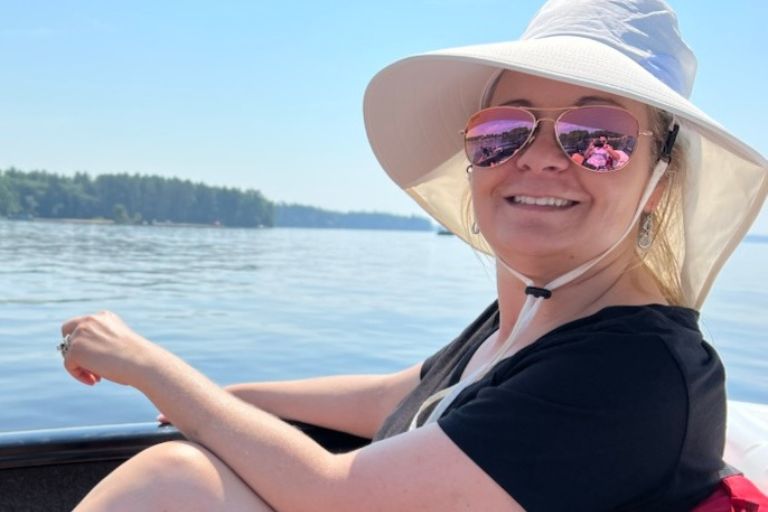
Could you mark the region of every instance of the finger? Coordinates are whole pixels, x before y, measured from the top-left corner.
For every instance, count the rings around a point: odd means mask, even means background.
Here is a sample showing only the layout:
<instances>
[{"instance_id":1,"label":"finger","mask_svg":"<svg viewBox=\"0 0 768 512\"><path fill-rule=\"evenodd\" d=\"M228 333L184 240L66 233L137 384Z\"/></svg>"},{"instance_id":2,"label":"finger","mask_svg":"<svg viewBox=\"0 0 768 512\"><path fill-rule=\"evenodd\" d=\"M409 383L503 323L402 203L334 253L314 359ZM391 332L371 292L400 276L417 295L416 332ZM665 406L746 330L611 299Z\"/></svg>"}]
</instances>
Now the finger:
<instances>
[{"instance_id":1,"label":"finger","mask_svg":"<svg viewBox=\"0 0 768 512\"><path fill-rule=\"evenodd\" d=\"M71 352L67 354L64 360L64 367L74 378L83 383L89 385L93 385L101 381L101 376L81 366L74 361L71 356Z\"/></svg>"},{"instance_id":2,"label":"finger","mask_svg":"<svg viewBox=\"0 0 768 512\"><path fill-rule=\"evenodd\" d=\"M80 323L82 323L88 316L79 316L70 319L66 321L62 324L61 329L62 337L72 333Z\"/></svg>"},{"instance_id":3,"label":"finger","mask_svg":"<svg viewBox=\"0 0 768 512\"><path fill-rule=\"evenodd\" d=\"M164 414L160 413L161 414L158 414L156 419L159 423L164 424L170 424L170 422L166 416Z\"/></svg>"},{"instance_id":4,"label":"finger","mask_svg":"<svg viewBox=\"0 0 768 512\"><path fill-rule=\"evenodd\" d=\"M97 375L89 371L79 367L71 369L67 369L70 374L77 380L82 383L86 385L92 386L99 382L101 378Z\"/></svg>"},{"instance_id":5,"label":"finger","mask_svg":"<svg viewBox=\"0 0 768 512\"><path fill-rule=\"evenodd\" d=\"M77 380L79 380L90 386L95 385L98 381L96 375L90 372L82 370L80 373L81 378Z\"/></svg>"},{"instance_id":6,"label":"finger","mask_svg":"<svg viewBox=\"0 0 768 512\"><path fill-rule=\"evenodd\" d=\"M72 362L68 356L64 362L64 366L67 371L71 375L77 380L87 385L94 385L100 382L102 378L101 376Z\"/></svg>"}]
</instances>

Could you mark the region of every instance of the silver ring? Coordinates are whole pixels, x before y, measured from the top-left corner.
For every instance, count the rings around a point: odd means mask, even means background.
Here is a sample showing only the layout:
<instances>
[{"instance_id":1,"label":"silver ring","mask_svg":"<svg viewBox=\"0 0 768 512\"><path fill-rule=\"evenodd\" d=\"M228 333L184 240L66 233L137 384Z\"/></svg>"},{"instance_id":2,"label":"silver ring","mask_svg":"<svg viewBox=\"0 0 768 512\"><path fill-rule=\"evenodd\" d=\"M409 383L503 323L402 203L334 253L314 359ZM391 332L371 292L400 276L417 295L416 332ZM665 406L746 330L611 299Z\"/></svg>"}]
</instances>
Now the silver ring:
<instances>
[{"instance_id":1,"label":"silver ring","mask_svg":"<svg viewBox=\"0 0 768 512\"><path fill-rule=\"evenodd\" d=\"M71 341L71 335L67 333L63 338L61 342L57 346L57 350L61 353L63 358L66 358L67 353L70 347Z\"/></svg>"}]
</instances>

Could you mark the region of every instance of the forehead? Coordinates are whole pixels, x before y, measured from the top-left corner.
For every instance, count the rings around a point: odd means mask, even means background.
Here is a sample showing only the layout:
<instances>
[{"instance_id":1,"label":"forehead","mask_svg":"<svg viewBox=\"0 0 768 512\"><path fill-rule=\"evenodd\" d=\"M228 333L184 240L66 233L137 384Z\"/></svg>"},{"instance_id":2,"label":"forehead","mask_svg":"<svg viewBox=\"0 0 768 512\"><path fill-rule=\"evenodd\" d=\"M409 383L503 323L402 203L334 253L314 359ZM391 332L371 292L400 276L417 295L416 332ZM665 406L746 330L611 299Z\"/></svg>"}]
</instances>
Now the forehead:
<instances>
[{"instance_id":1,"label":"forehead","mask_svg":"<svg viewBox=\"0 0 768 512\"><path fill-rule=\"evenodd\" d=\"M514 104L535 107L564 107L585 104L597 104L602 103L620 106L630 111L640 119L646 119L648 110L647 106L637 101L617 95L594 89L512 71L504 71L498 80L493 94L490 99L490 105Z\"/></svg>"}]
</instances>

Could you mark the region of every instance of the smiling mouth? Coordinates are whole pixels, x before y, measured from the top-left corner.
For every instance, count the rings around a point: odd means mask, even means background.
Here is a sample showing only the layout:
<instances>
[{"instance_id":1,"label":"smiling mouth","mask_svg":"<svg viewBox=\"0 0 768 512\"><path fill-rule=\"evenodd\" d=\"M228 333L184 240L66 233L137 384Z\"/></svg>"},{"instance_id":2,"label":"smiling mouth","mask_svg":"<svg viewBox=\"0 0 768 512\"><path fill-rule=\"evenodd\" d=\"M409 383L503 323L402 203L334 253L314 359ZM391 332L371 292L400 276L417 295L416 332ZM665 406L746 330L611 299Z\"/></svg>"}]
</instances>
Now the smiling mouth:
<instances>
[{"instance_id":1,"label":"smiling mouth","mask_svg":"<svg viewBox=\"0 0 768 512\"><path fill-rule=\"evenodd\" d=\"M506 198L506 201L512 204L517 205L533 206L555 208L568 208L577 204L578 202L561 198L551 197L535 197L518 195L520 196L511 196Z\"/></svg>"}]
</instances>

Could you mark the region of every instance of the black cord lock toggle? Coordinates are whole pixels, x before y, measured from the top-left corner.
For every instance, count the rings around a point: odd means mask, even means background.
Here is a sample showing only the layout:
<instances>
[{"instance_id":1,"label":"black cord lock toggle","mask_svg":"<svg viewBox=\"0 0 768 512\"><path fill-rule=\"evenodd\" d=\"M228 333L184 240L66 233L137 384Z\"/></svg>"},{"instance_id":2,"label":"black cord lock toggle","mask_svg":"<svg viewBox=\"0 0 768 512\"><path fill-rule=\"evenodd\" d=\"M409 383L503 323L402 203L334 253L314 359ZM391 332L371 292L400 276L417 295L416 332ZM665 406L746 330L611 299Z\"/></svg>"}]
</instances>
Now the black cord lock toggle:
<instances>
[{"instance_id":1,"label":"black cord lock toggle","mask_svg":"<svg viewBox=\"0 0 768 512\"><path fill-rule=\"evenodd\" d=\"M545 288L538 287L532 286L527 286L525 289L525 294L535 296L533 297L547 299L552 296L552 291Z\"/></svg>"},{"instance_id":2,"label":"black cord lock toggle","mask_svg":"<svg viewBox=\"0 0 768 512\"><path fill-rule=\"evenodd\" d=\"M679 124L675 123L669 131L661 149L660 159L662 159L667 162L671 161L671 154L679 132Z\"/></svg>"}]
</instances>

